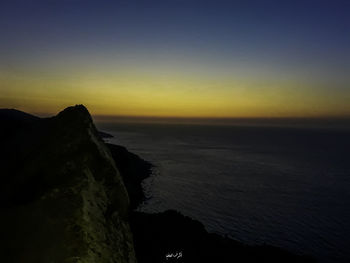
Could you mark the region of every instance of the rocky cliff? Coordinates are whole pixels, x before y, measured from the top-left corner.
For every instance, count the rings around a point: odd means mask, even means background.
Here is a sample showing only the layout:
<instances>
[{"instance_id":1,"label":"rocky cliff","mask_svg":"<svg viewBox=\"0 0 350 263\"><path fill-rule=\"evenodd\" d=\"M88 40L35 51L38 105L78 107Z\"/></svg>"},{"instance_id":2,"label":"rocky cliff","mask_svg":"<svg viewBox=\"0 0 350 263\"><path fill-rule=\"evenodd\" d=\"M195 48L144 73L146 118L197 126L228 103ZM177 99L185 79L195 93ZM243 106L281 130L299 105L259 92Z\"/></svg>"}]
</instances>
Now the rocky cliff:
<instances>
[{"instance_id":1,"label":"rocky cliff","mask_svg":"<svg viewBox=\"0 0 350 263\"><path fill-rule=\"evenodd\" d=\"M54 117L43 119L15 110L0 110L0 121L2 125L0 131L0 174L1 178L0 191L1 212L0 217L0 262L11 263L117 263L128 263L199 262L315 262L310 258L293 254L278 248L267 246L249 246L225 237L207 232L202 224L175 211L168 211L156 214L149 214L132 211L144 198L140 182L150 174L151 164L143 160L123 147L104 143L100 137L107 135L97 131L85 106L79 105L64 110Z\"/></svg>"},{"instance_id":2,"label":"rocky cliff","mask_svg":"<svg viewBox=\"0 0 350 263\"><path fill-rule=\"evenodd\" d=\"M31 117L8 110L0 112L2 118L1 141L1 178L0 195L2 207L0 222L1 227L0 262L48 263L55 262L79 263L92 262L129 262L136 262L132 236L128 222L129 198L121 177L109 151L101 140L89 114L83 105L67 108L54 117L45 119Z\"/></svg>"}]
</instances>

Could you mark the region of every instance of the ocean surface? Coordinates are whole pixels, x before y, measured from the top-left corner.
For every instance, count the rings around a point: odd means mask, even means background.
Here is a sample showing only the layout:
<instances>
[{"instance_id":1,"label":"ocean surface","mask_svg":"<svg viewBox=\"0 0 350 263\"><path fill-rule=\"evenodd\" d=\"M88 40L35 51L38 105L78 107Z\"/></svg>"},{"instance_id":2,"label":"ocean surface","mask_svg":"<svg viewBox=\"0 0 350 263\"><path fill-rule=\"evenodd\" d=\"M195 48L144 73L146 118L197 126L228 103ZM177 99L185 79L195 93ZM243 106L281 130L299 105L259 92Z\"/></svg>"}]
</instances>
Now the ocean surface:
<instances>
[{"instance_id":1,"label":"ocean surface","mask_svg":"<svg viewBox=\"0 0 350 263\"><path fill-rule=\"evenodd\" d=\"M282 247L294 252L312 255L322 262L350 262L350 131L297 128L187 125L98 123L98 128L115 136L109 142L122 145L155 165L152 176L144 181L144 187L149 198L138 210L156 212L172 209L179 210L184 214L201 221L209 231L219 233L250 244L267 244Z\"/></svg>"}]
</instances>

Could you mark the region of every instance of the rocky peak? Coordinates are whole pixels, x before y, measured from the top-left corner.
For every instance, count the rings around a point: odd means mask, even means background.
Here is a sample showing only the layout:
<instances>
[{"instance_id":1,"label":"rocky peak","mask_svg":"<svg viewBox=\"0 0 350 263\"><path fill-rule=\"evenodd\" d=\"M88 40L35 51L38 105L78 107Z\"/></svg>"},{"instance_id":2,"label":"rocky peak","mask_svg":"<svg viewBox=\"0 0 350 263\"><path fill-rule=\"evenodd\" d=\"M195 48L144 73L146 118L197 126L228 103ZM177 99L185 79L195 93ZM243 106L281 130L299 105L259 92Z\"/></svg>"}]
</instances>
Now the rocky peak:
<instances>
[{"instance_id":1,"label":"rocky peak","mask_svg":"<svg viewBox=\"0 0 350 263\"><path fill-rule=\"evenodd\" d=\"M81 123L88 124L92 123L92 119L91 116L88 111L84 105L80 104L80 105L71 106L64 109L63 111L59 112L57 116L55 117L57 120L66 121L70 123Z\"/></svg>"},{"instance_id":2,"label":"rocky peak","mask_svg":"<svg viewBox=\"0 0 350 263\"><path fill-rule=\"evenodd\" d=\"M120 262L127 263L136 262L133 245L132 236L127 219L129 208L129 199L119 171L116 167L110 153L99 136L88 111L82 104L65 109L56 116L28 123L10 138L2 137L1 145L6 141L6 153L1 160L6 168L1 174L3 182L0 188L0 195L4 210L0 219L0 223L3 227L1 234L0 254L2 262L70 262L75 263L96 262L107 263Z\"/></svg>"}]
</instances>

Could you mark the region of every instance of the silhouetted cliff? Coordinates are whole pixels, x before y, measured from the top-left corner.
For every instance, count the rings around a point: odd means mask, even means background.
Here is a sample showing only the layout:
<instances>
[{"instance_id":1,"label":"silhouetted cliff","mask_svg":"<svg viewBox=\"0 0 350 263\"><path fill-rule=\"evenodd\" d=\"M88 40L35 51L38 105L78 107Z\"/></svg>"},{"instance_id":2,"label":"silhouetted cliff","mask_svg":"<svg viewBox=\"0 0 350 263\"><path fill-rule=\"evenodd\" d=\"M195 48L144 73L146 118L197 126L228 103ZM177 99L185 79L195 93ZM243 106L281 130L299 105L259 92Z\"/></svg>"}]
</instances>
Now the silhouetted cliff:
<instances>
[{"instance_id":1,"label":"silhouetted cliff","mask_svg":"<svg viewBox=\"0 0 350 263\"><path fill-rule=\"evenodd\" d=\"M150 176L151 172L152 164L142 159L138 156L128 151L125 147L108 143L106 143L118 168L121 173L125 185L127 189L128 193L130 197L130 203L131 209L136 209L141 202L145 200L145 197L141 183L145 179Z\"/></svg>"},{"instance_id":2,"label":"silhouetted cliff","mask_svg":"<svg viewBox=\"0 0 350 263\"><path fill-rule=\"evenodd\" d=\"M129 199L122 180L109 151L99 137L89 114L83 105L67 108L54 117L45 119L32 118L16 112L16 121L7 120L1 132L2 151L1 155L1 203L3 207L0 220L1 228L0 262L7 262L136 262L131 234L128 221ZM1 116L8 116L3 109Z\"/></svg>"}]
</instances>

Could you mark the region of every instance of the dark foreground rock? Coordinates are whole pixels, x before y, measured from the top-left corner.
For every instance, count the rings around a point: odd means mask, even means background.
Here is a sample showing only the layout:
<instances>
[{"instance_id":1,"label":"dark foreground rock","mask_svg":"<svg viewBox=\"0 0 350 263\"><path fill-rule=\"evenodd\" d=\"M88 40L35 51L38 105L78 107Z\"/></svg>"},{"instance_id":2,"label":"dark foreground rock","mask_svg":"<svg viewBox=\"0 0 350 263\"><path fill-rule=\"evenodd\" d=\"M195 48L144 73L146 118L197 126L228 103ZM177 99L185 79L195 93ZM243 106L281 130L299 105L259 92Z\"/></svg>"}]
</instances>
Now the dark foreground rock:
<instances>
[{"instance_id":1,"label":"dark foreground rock","mask_svg":"<svg viewBox=\"0 0 350 263\"><path fill-rule=\"evenodd\" d=\"M150 176L152 167L152 164L142 159L138 156L128 151L125 147L108 143L106 144L110 151L118 169L119 169L130 198L130 205L132 209L136 209L139 204L145 200L144 192L141 184L143 180Z\"/></svg>"},{"instance_id":2,"label":"dark foreground rock","mask_svg":"<svg viewBox=\"0 0 350 263\"><path fill-rule=\"evenodd\" d=\"M139 212L133 212L131 219L131 225L134 236L135 249L139 263L153 262L154 263L169 262L185 263L189 262L193 263L214 262L274 262L278 263L282 262L286 263L297 262L314 262L311 258L303 256L299 256L278 248L270 246L249 246L245 245L240 242L211 233L207 232L201 223L188 217L182 215L178 212L171 210L162 213L150 214Z\"/></svg>"},{"instance_id":3,"label":"dark foreground rock","mask_svg":"<svg viewBox=\"0 0 350 263\"><path fill-rule=\"evenodd\" d=\"M15 115L15 119L8 117L3 119L1 133L1 171L0 200L2 206L0 221L0 262L24 262L29 263L74 262L136 262L131 231L128 223L129 198L121 177L108 149L100 138L88 112L84 106L74 106L66 109L54 117L45 119L34 118L18 112L1 111L0 116Z\"/></svg>"}]
</instances>

